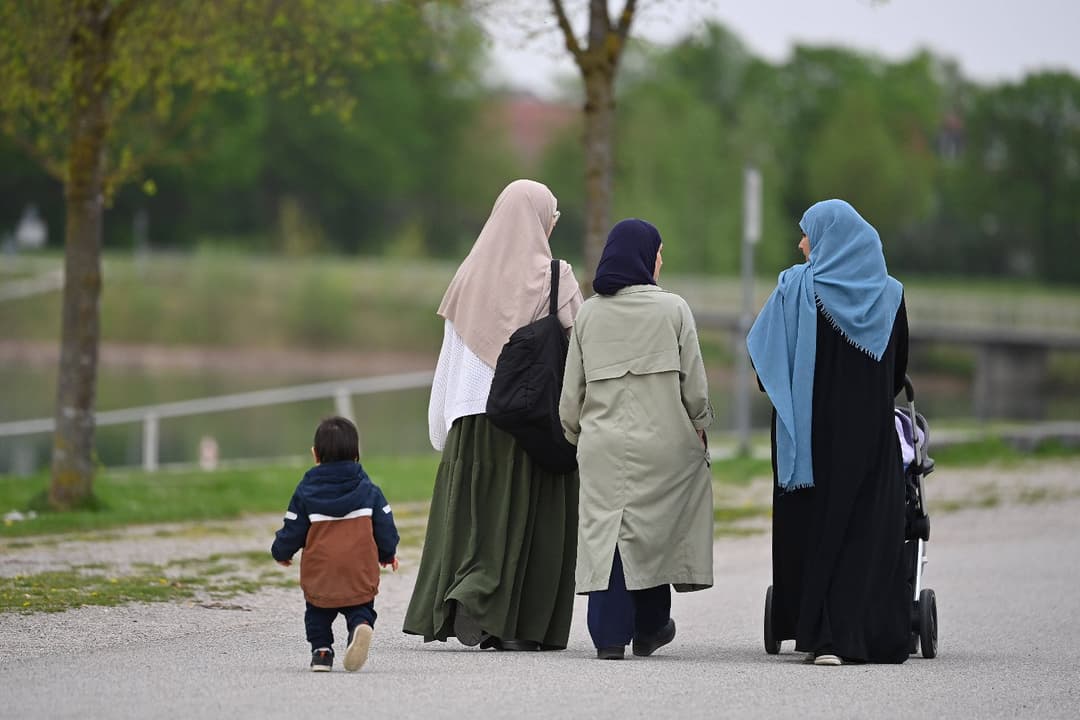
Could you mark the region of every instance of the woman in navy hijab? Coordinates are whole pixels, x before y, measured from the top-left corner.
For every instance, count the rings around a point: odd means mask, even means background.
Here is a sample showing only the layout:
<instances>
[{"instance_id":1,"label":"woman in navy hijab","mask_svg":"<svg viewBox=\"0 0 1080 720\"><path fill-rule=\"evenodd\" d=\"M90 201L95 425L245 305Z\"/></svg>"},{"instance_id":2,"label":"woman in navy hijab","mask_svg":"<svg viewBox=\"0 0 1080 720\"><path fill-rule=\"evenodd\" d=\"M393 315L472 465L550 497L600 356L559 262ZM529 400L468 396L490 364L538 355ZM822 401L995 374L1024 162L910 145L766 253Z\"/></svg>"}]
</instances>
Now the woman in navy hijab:
<instances>
[{"instance_id":1,"label":"woman in navy hijab","mask_svg":"<svg viewBox=\"0 0 1080 720\"><path fill-rule=\"evenodd\" d=\"M784 271L748 335L748 348L761 385L773 405L773 466L774 474L772 626L775 640L796 639L796 650L808 653L817 665L839 665L846 662L902 663L909 655L912 596L904 557L905 485L893 415L894 397L903 386L907 363L908 331L902 285L888 274L878 232L845 201L827 200L809 207L799 224L803 233L799 246L807 260Z\"/></svg>"},{"instance_id":2,"label":"woman in navy hijab","mask_svg":"<svg viewBox=\"0 0 1080 720\"><path fill-rule=\"evenodd\" d=\"M662 263L660 233L645 220L629 219L617 223L610 232L592 287L599 293L584 302L572 328L559 411L565 436L577 448L580 482L576 592L589 594L588 627L599 659L622 659L629 643L636 656L649 656L675 639L675 622L671 617L671 587L678 591L700 590L712 586L713 502L703 432L713 418L693 316L685 300L656 286Z\"/></svg>"}]
</instances>

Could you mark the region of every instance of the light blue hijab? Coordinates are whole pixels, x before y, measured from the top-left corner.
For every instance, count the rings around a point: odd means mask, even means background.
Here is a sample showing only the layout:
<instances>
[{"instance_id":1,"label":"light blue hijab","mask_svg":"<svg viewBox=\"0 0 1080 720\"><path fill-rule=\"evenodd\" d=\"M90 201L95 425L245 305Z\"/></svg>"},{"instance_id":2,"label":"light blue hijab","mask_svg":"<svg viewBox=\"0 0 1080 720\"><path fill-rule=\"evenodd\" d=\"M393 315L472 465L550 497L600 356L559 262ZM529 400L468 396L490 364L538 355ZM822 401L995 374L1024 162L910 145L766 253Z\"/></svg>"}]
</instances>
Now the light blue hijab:
<instances>
[{"instance_id":1,"label":"light blue hijab","mask_svg":"<svg viewBox=\"0 0 1080 720\"><path fill-rule=\"evenodd\" d=\"M889 340L904 288L888 274L880 239L876 230L845 201L834 199L816 203L805 212L799 224L809 240L810 250L808 261L780 272L777 286L764 305L748 335L747 345L755 370L776 411L777 482L781 490L790 491L813 486L811 431L818 309L847 341L879 362Z\"/></svg>"}]
</instances>

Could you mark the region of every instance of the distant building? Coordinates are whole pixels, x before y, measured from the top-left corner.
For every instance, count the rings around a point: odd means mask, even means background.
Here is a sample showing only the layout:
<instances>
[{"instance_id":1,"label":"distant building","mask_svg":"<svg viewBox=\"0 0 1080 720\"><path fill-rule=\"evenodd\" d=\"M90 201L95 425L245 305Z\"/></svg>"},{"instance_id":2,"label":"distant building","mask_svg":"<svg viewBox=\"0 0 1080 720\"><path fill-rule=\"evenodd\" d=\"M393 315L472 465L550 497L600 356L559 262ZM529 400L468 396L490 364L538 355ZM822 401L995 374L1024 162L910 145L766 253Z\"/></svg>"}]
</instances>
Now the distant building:
<instances>
[{"instance_id":1,"label":"distant building","mask_svg":"<svg viewBox=\"0 0 1080 720\"><path fill-rule=\"evenodd\" d=\"M15 243L18 248L23 249L34 250L43 248L48 240L47 223L40 217L36 206L31 204L24 211L15 232Z\"/></svg>"},{"instance_id":2,"label":"distant building","mask_svg":"<svg viewBox=\"0 0 1080 720\"><path fill-rule=\"evenodd\" d=\"M512 150L527 167L534 167L550 143L563 132L579 121L580 108L574 104L546 101L528 94L513 94L502 97L491 107L491 121L504 131Z\"/></svg>"},{"instance_id":3,"label":"distant building","mask_svg":"<svg viewBox=\"0 0 1080 720\"><path fill-rule=\"evenodd\" d=\"M943 119L938 132L937 143L938 155L947 162L954 162L959 159L964 149L966 137L966 130L963 119L959 114L950 112Z\"/></svg>"}]
</instances>

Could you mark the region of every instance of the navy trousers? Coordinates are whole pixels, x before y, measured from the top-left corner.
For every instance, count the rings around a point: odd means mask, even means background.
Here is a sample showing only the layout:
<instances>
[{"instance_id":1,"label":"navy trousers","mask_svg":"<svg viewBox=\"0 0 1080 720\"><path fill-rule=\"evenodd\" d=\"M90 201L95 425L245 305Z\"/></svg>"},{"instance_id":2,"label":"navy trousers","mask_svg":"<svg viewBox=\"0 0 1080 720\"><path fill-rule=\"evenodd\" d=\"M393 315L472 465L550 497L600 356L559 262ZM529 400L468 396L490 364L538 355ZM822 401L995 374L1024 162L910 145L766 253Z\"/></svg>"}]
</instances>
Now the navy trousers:
<instances>
[{"instance_id":1,"label":"navy trousers","mask_svg":"<svg viewBox=\"0 0 1080 720\"><path fill-rule=\"evenodd\" d=\"M345 617L348 632L361 623L368 623L373 629L377 615L374 609L374 601L365 604L339 608L323 608L315 606L310 603L306 603L305 622L307 639L313 650L323 647L333 647L333 639L332 624L339 613Z\"/></svg>"},{"instance_id":2,"label":"navy trousers","mask_svg":"<svg viewBox=\"0 0 1080 720\"><path fill-rule=\"evenodd\" d=\"M654 634L664 627L670 618L671 601L670 586L666 584L647 589L630 591L626 588L624 572L619 552L616 547L608 589L603 591L593 591L588 594L588 608L587 625L595 647L600 648L626 646L636 636L640 637Z\"/></svg>"}]
</instances>

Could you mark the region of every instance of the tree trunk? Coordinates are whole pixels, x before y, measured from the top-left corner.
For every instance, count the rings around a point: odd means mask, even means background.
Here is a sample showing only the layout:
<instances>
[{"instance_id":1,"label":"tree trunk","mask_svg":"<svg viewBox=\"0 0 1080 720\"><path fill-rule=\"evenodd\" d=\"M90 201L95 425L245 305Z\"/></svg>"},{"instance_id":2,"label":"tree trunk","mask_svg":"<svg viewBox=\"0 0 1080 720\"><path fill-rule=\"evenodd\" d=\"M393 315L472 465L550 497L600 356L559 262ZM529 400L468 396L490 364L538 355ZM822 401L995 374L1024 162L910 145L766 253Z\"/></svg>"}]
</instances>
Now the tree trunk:
<instances>
[{"instance_id":1,"label":"tree trunk","mask_svg":"<svg viewBox=\"0 0 1080 720\"><path fill-rule=\"evenodd\" d=\"M94 468L95 400L100 331L101 261L105 150L107 130L107 70L109 58L106 0L87 3L80 15L80 23L71 36L73 97L68 175L65 187L66 224L65 241L65 275L62 305L62 327L49 504L56 509L67 509L83 503L91 497Z\"/></svg>"},{"instance_id":2,"label":"tree trunk","mask_svg":"<svg viewBox=\"0 0 1080 720\"><path fill-rule=\"evenodd\" d=\"M585 121L584 138L585 160L585 204L586 208L585 227L585 274L583 284L588 285L594 276L610 228L614 166L613 148L615 127L614 67L610 73L605 66L594 66L585 73Z\"/></svg>"}]
</instances>

